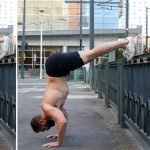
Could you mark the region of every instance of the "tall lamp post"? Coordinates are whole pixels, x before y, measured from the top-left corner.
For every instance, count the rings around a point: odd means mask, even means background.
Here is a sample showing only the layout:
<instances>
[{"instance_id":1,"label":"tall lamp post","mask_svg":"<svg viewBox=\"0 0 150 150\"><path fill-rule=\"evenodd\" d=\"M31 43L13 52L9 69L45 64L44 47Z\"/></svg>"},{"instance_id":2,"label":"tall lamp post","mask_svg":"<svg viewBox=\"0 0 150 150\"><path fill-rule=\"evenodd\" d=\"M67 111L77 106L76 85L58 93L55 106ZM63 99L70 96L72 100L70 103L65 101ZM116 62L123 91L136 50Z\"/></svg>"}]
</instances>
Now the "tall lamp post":
<instances>
[{"instance_id":1,"label":"tall lamp post","mask_svg":"<svg viewBox=\"0 0 150 150\"><path fill-rule=\"evenodd\" d=\"M94 47L94 0L90 0L90 49L91 51ZM92 61L91 63L90 61L91 75L91 84L93 88L94 82L94 61Z\"/></svg>"},{"instance_id":2,"label":"tall lamp post","mask_svg":"<svg viewBox=\"0 0 150 150\"><path fill-rule=\"evenodd\" d=\"M43 40L42 38L43 38L42 24L42 20L43 22L42 18L44 11L45 10L39 10L40 16L40 79L44 78L43 77L42 64L42 53L43 49L42 51L43 46L43 42L42 44Z\"/></svg>"},{"instance_id":3,"label":"tall lamp post","mask_svg":"<svg viewBox=\"0 0 150 150\"><path fill-rule=\"evenodd\" d=\"M80 0L80 51L82 51L82 0Z\"/></svg>"},{"instance_id":4,"label":"tall lamp post","mask_svg":"<svg viewBox=\"0 0 150 150\"><path fill-rule=\"evenodd\" d=\"M23 25L22 32L22 46L21 44L22 48L21 61L21 79L24 79L24 57L25 43L25 28L26 14L26 0L24 0L23 7L23 20L22 27Z\"/></svg>"},{"instance_id":5,"label":"tall lamp post","mask_svg":"<svg viewBox=\"0 0 150 150\"><path fill-rule=\"evenodd\" d=\"M128 37L129 31L129 0L126 0L126 37Z\"/></svg>"},{"instance_id":6,"label":"tall lamp post","mask_svg":"<svg viewBox=\"0 0 150 150\"><path fill-rule=\"evenodd\" d=\"M148 9L150 9L150 8L146 7L146 49L148 49Z\"/></svg>"}]
</instances>

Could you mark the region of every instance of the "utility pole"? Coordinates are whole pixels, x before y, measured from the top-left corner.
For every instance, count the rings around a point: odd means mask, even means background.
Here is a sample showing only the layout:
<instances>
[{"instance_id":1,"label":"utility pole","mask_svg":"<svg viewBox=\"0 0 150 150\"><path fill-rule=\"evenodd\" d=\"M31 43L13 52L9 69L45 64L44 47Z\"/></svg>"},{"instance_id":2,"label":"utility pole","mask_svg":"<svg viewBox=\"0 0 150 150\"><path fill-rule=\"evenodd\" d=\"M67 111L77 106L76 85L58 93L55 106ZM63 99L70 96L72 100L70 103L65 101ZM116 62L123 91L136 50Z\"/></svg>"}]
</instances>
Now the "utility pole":
<instances>
[{"instance_id":1,"label":"utility pole","mask_svg":"<svg viewBox=\"0 0 150 150\"><path fill-rule=\"evenodd\" d=\"M83 39L82 28L83 25L82 20L82 8L83 4L81 3L86 3L84 1L80 0L71 1L69 0L65 0L65 3L80 3L80 39L79 43L80 51L82 50L82 44L83 46L82 42L83 44L83 40L82 37ZM89 2L88 1L88 3L89 3Z\"/></svg>"},{"instance_id":2,"label":"utility pole","mask_svg":"<svg viewBox=\"0 0 150 150\"><path fill-rule=\"evenodd\" d=\"M43 77L43 68L42 70L43 66L42 68L43 63L42 65L42 61L43 55L42 57L43 47L43 28L42 30L43 26L42 28L43 22L42 18L43 16L44 10L39 10L40 14L40 79L44 78Z\"/></svg>"},{"instance_id":3,"label":"utility pole","mask_svg":"<svg viewBox=\"0 0 150 150\"><path fill-rule=\"evenodd\" d=\"M126 37L128 37L129 31L129 0L126 0Z\"/></svg>"},{"instance_id":4,"label":"utility pole","mask_svg":"<svg viewBox=\"0 0 150 150\"><path fill-rule=\"evenodd\" d=\"M91 51L94 47L94 0L90 0L90 49ZM94 61L93 61L91 62L90 62L91 76L91 84L93 87L94 81Z\"/></svg>"},{"instance_id":5,"label":"utility pole","mask_svg":"<svg viewBox=\"0 0 150 150\"><path fill-rule=\"evenodd\" d=\"M150 8L146 7L146 47L144 48L148 49L148 9L150 9Z\"/></svg>"},{"instance_id":6,"label":"utility pole","mask_svg":"<svg viewBox=\"0 0 150 150\"><path fill-rule=\"evenodd\" d=\"M24 0L23 9L23 22L22 27L23 25L22 32L22 47L21 60L21 79L24 79L24 57L25 43L25 29L26 15L26 0Z\"/></svg>"},{"instance_id":7,"label":"utility pole","mask_svg":"<svg viewBox=\"0 0 150 150\"><path fill-rule=\"evenodd\" d=\"M82 0L80 0L80 51L82 51Z\"/></svg>"}]
</instances>

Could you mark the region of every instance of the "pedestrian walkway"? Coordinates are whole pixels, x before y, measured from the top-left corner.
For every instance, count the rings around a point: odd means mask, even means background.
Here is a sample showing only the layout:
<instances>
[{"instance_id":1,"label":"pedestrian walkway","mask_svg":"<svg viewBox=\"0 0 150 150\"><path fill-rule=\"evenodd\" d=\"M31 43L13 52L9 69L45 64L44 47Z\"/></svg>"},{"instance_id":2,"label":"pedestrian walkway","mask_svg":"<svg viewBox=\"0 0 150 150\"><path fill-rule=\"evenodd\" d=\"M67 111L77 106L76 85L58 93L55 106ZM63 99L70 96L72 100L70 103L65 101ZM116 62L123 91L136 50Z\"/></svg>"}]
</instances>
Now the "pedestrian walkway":
<instances>
[{"instance_id":1,"label":"pedestrian walkway","mask_svg":"<svg viewBox=\"0 0 150 150\"><path fill-rule=\"evenodd\" d=\"M62 144L59 150L142 150L142 148L138 145L136 141L133 137L129 130L120 128L117 122L116 114L112 110L111 108L106 108L103 101L98 98L97 94L95 94L91 88L85 84L81 82L69 82L70 93L66 101L65 107L67 110L69 116L69 120L67 130ZM57 130L55 128L49 131L42 133L37 133L39 134L33 132L30 126L30 121L33 116L38 114L41 112L40 107L40 100L42 97L44 89L46 84L46 80L33 80L29 79L27 80L19 80L18 84L18 94L19 92L18 99L18 150L43 150L46 148L41 147L41 145L50 141L50 139L47 139L46 136L51 133L53 133ZM56 149L55 147L50 149Z\"/></svg>"},{"instance_id":2,"label":"pedestrian walkway","mask_svg":"<svg viewBox=\"0 0 150 150\"><path fill-rule=\"evenodd\" d=\"M14 139L8 134L10 133L6 133L8 132L3 128L4 127L0 125L0 150L15 150L15 144L14 146L15 142Z\"/></svg>"}]
</instances>

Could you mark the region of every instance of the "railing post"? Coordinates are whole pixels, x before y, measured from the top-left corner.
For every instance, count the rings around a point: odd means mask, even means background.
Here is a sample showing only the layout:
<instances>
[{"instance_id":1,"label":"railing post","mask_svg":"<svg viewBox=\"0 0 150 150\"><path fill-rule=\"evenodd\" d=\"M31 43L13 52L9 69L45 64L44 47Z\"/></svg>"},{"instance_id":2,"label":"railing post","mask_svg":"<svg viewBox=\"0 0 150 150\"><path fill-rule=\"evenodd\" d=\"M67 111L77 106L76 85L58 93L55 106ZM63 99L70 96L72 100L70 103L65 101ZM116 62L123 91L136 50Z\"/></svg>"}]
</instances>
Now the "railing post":
<instances>
[{"instance_id":1,"label":"railing post","mask_svg":"<svg viewBox=\"0 0 150 150\"><path fill-rule=\"evenodd\" d=\"M98 91L98 65L95 65L94 68L94 90L96 94Z\"/></svg>"},{"instance_id":2,"label":"railing post","mask_svg":"<svg viewBox=\"0 0 150 150\"><path fill-rule=\"evenodd\" d=\"M123 126L124 128L124 113L123 98L123 64L124 64L123 60L118 60L118 86L117 90L118 96L118 121L122 128Z\"/></svg>"},{"instance_id":3,"label":"railing post","mask_svg":"<svg viewBox=\"0 0 150 150\"><path fill-rule=\"evenodd\" d=\"M102 79L101 74L101 65L98 65L98 75L97 73L98 81L98 97L101 98L102 97L101 90L101 77Z\"/></svg>"},{"instance_id":4,"label":"railing post","mask_svg":"<svg viewBox=\"0 0 150 150\"><path fill-rule=\"evenodd\" d=\"M106 75L106 88L105 99L105 103L106 107L109 107L109 64L108 61L105 65L106 69L105 67Z\"/></svg>"}]
</instances>

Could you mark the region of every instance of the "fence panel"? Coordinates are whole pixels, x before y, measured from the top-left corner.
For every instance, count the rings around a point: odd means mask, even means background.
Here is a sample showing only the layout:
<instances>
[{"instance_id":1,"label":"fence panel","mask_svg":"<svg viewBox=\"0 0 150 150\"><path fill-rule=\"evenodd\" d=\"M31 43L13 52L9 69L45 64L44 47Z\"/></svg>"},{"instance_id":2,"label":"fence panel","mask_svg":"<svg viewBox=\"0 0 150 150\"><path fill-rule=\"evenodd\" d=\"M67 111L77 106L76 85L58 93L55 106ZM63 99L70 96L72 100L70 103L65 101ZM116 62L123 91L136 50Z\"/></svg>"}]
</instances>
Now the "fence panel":
<instances>
[{"instance_id":1,"label":"fence panel","mask_svg":"<svg viewBox=\"0 0 150 150\"><path fill-rule=\"evenodd\" d=\"M11 56L7 56L4 60L0 61L0 123L11 133L15 136L16 128L16 70L15 55Z\"/></svg>"},{"instance_id":2,"label":"fence panel","mask_svg":"<svg viewBox=\"0 0 150 150\"><path fill-rule=\"evenodd\" d=\"M84 67L82 67L75 70L71 71L70 72L68 78L68 80L73 81L77 81L75 82L79 81L83 81L86 82L86 68Z\"/></svg>"},{"instance_id":3,"label":"fence panel","mask_svg":"<svg viewBox=\"0 0 150 150\"><path fill-rule=\"evenodd\" d=\"M150 92L150 62L148 61L144 62L142 59L142 62L137 62L132 64L128 64L128 63L124 65L124 80L123 78L124 84L122 85L124 85L123 89L124 92L123 97L124 95L123 101L124 99L124 110L125 118L130 124L133 123L136 128L144 134L148 136L150 135L150 116L149 112L150 112L149 106Z\"/></svg>"},{"instance_id":4,"label":"fence panel","mask_svg":"<svg viewBox=\"0 0 150 150\"><path fill-rule=\"evenodd\" d=\"M118 69L117 62L112 62L114 63L110 63L109 66L108 72L109 70L108 75L109 73L108 83L108 92L109 90L108 96L109 100L115 105L118 106L118 102L117 95L118 94L117 91L118 75Z\"/></svg>"},{"instance_id":5,"label":"fence panel","mask_svg":"<svg viewBox=\"0 0 150 150\"><path fill-rule=\"evenodd\" d=\"M141 134L150 144L150 59L149 55L142 55L130 62L125 62L121 60L117 61L119 63L115 62L103 65L99 65L98 67L97 76L98 86L97 84L98 93L99 97L103 97L107 106L110 106L115 107L118 112L118 120L122 127L124 123L135 128L138 133Z\"/></svg>"},{"instance_id":6,"label":"fence panel","mask_svg":"<svg viewBox=\"0 0 150 150\"><path fill-rule=\"evenodd\" d=\"M98 92L99 98L103 97L105 100L105 97L106 93L105 95L106 89L106 68L105 70L106 66L104 65L99 65L98 68L98 73L97 71L98 75L97 74L98 82L99 83L98 86Z\"/></svg>"}]
</instances>

